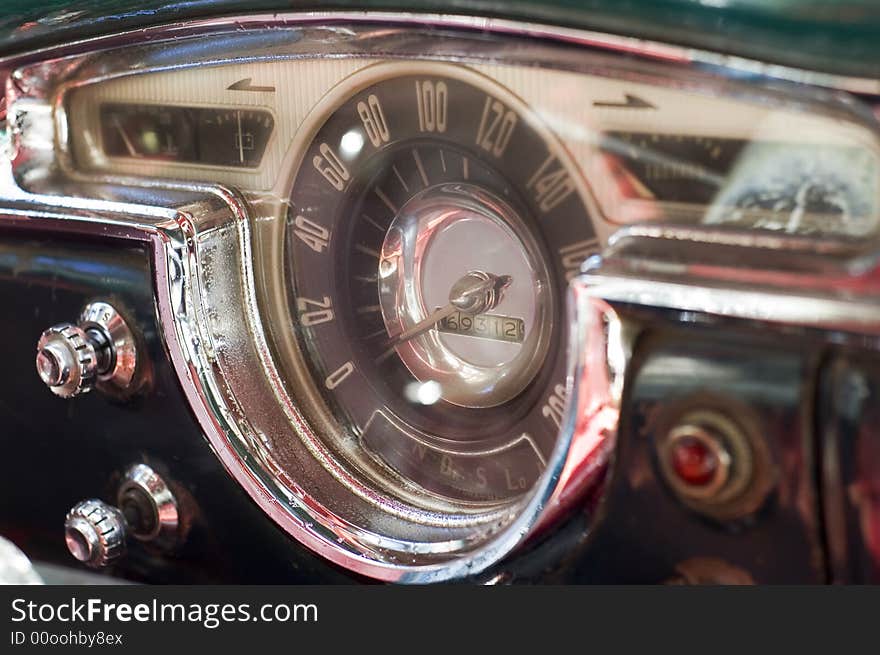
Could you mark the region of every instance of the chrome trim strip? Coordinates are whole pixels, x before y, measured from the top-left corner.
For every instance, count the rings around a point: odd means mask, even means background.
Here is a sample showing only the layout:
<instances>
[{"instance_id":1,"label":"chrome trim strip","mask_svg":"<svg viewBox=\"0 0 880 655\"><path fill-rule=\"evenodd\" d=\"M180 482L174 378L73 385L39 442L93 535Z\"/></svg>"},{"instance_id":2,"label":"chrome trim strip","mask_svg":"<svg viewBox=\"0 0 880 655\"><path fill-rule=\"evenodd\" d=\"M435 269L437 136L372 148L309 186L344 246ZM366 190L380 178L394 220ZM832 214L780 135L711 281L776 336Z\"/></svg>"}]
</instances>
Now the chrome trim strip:
<instances>
[{"instance_id":1,"label":"chrome trim strip","mask_svg":"<svg viewBox=\"0 0 880 655\"><path fill-rule=\"evenodd\" d=\"M599 296L610 303L651 307L686 312L696 312L725 317L811 328L824 331L835 331L866 335L880 336L880 305L866 303L863 298L858 301L821 297L795 290L740 289L690 281L685 277L681 281L671 282L648 279L621 277L601 273L584 275L583 284L600 288Z\"/></svg>"},{"instance_id":2,"label":"chrome trim strip","mask_svg":"<svg viewBox=\"0 0 880 655\"><path fill-rule=\"evenodd\" d=\"M776 79L851 92L859 95L880 96L880 79L839 75L768 63L753 59L626 36L541 23L531 23L500 18L487 18L457 14L371 11L314 11L269 13L202 19L138 29L81 40L59 46L51 46L0 59L0 67L10 68L22 63L112 47L137 41L198 35L222 28L245 29L258 27L299 26L310 24L369 23L449 28L532 37L603 50L616 51L655 60L692 64L733 71L758 77Z\"/></svg>"}]
</instances>

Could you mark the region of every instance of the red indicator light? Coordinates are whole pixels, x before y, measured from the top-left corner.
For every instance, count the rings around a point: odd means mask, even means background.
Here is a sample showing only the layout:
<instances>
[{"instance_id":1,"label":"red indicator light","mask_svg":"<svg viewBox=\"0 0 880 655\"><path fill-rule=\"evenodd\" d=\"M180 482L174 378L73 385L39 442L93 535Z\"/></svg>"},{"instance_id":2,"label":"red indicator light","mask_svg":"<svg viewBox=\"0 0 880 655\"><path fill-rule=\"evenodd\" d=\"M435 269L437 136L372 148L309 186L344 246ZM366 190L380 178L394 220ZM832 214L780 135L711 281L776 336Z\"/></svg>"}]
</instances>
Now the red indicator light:
<instances>
[{"instance_id":1,"label":"red indicator light","mask_svg":"<svg viewBox=\"0 0 880 655\"><path fill-rule=\"evenodd\" d=\"M673 444L669 451L671 468L680 479L682 483L691 486L705 486L713 482L719 467L718 457L712 448L703 440L693 437L682 437Z\"/></svg>"}]
</instances>

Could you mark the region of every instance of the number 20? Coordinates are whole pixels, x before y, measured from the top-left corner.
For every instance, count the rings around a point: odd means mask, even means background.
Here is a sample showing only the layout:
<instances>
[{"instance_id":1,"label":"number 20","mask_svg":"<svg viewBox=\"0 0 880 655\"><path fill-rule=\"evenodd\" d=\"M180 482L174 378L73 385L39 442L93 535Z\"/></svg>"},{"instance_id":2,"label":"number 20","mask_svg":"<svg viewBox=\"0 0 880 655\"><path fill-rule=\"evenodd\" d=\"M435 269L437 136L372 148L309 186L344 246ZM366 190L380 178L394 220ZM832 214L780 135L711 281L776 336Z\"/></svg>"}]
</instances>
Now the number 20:
<instances>
[{"instance_id":1,"label":"number 20","mask_svg":"<svg viewBox=\"0 0 880 655\"><path fill-rule=\"evenodd\" d=\"M297 298L297 307L301 324L306 327L319 325L333 320L334 314L331 304L331 298L325 296L320 300L314 300L304 297ZM310 310L310 306L319 308Z\"/></svg>"}]
</instances>

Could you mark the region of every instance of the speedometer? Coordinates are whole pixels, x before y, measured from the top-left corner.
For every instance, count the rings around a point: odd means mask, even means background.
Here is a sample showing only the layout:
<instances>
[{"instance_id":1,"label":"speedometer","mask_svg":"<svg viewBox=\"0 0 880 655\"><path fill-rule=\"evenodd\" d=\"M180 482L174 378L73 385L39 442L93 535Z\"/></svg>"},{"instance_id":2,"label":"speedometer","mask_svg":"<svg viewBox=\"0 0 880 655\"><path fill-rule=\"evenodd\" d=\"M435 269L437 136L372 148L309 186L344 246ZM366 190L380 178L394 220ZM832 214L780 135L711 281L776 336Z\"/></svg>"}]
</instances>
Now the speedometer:
<instances>
[{"instance_id":1,"label":"speedometer","mask_svg":"<svg viewBox=\"0 0 880 655\"><path fill-rule=\"evenodd\" d=\"M435 64L378 64L344 81L314 115L311 138L293 175L285 239L288 303L301 357L298 362L315 393L307 394L329 427L323 438L346 472L384 494L412 504L447 511L476 511L520 498L540 477L557 438L566 386L564 292L568 280L597 246L583 183L564 148L518 98L481 75L463 67Z\"/></svg>"}]
</instances>

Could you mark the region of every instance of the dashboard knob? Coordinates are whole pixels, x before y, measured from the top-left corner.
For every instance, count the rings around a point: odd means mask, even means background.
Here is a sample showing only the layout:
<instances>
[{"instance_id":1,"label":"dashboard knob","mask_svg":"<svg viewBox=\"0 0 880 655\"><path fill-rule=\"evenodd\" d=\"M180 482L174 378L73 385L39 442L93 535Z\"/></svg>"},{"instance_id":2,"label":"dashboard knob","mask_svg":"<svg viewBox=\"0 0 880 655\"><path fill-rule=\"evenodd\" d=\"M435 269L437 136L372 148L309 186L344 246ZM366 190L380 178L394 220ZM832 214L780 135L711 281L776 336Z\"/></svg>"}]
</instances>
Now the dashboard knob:
<instances>
[{"instance_id":1,"label":"dashboard knob","mask_svg":"<svg viewBox=\"0 0 880 655\"><path fill-rule=\"evenodd\" d=\"M37 345L36 365L39 376L52 392L61 397L68 398L90 391L97 381L99 355L96 343L91 335L79 327L69 323L63 323L51 327L42 333Z\"/></svg>"},{"instance_id":2,"label":"dashboard knob","mask_svg":"<svg viewBox=\"0 0 880 655\"><path fill-rule=\"evenodd\" d=\"M120 510L96 499L88 499L77 504L68 512L65 522L65 540L69 551L79 561L93 568L103 568L113 563L124 554L126 547L126 521Z\"/></svg>"},{"instance_id":3,"label":"dashboard knob","mask_svg":"<svg viewBox=\"0 0 880 655\"><path fill-rule=\"evenodd\" d=\"M102 301L96 301L84 306L77 324L63 323L51 327L42 334L37 345L36 367L40 378L54 394L64 398L70 398L89 391L96 386L104 392L122 396L129 395L139 388L135 377L135 372L141 369L134 334L120 312L110 304Z\"/></svg>"}]
</instances>

